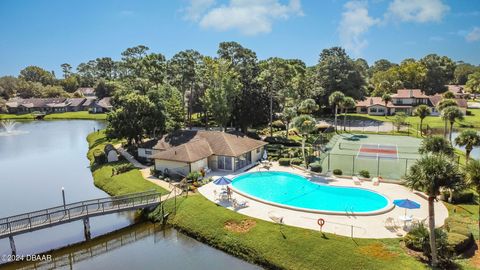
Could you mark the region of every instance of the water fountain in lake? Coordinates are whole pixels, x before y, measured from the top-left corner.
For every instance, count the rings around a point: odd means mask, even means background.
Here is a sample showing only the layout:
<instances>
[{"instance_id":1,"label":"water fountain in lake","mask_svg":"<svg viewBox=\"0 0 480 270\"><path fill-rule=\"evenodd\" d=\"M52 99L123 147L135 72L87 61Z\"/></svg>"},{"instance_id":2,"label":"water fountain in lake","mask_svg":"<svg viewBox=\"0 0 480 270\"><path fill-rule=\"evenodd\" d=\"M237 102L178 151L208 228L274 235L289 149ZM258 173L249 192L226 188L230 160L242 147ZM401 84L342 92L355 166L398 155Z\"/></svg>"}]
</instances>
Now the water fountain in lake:
<instances>
[{"instance_id":1,"label":"water fountain in lake","mask_svg":"<svg viewBox=\"0 0 480 270\"><path fill-rule=\"evenodd\" d=\"M4 130L3 133L0 129L0 136L5 136L21 134L26 133L21 131L15 130L15 128L16 124L18 123L12 120L2 120L4 121L0 121L0 123Z\"/></svg>"}]
</instances>

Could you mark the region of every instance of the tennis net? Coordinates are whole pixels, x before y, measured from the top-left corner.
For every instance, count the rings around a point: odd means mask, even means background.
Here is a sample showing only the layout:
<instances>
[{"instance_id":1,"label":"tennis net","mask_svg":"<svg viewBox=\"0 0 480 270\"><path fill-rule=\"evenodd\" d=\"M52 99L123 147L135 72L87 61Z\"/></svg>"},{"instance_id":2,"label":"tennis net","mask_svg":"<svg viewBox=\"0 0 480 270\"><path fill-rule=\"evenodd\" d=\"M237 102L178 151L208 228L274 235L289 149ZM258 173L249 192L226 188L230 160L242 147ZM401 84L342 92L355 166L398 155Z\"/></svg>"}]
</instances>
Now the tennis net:
<instances>
[{"instance_id":1,"label":"tennis net","mask_svg":"<svg viewBox=\"0 0 480 270\"><path fill-rule=\"evenodd\" d=\"M357 151L361 149L362 147L367 148L389 149L396 149L398 153L415 154L419 153L418 152L418 147L412 146L400 146L396 145L378 144L370 144L372 143L364 144L359 144L343 142L339 142L339 149L342 150L352 150Z\"/></svg>"}]
</instances>

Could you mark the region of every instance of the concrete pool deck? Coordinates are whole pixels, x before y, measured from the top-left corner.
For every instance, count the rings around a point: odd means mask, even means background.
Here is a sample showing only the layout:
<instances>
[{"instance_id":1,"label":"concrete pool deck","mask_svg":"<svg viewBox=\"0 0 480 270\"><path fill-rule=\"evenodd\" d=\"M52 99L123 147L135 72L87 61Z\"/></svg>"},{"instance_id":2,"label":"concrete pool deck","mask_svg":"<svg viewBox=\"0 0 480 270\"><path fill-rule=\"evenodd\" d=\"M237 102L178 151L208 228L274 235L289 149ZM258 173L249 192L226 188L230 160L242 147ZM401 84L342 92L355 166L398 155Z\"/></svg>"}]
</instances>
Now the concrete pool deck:
<instances>
[{"instance_id":1,"label":"concrete pool deck","mask_svg":"<svg viewBox=\"0 0 480 270\"><path fill-rule=\"evenodd\" d=\"M398 217L405 215L405 209L397 207L386 213L368 216L319 214L294 210L268 204L235 193L231 196L239 201L248 201L248 207L235 209L229 201L219 201L215 200L214 190L219 191L221 187L216 185L212 182L203 186L198 189L201 194L209 200L228 209L244 215L272 222L271 216L279 217L283 217L283 224L315 230L320 230L317 221L320 217L326 221L322 231L334 234L346 236L351 236L353 228L353 237L360 238L395 238L404 235L403 224ZM392 200L399 199L409 199L417 202L422 206L418 209L407 210L407 215L411 215L418 220L425 220L428 224L428 203L426 199L399 184L381 183L377 186L374 186L371 181L363 181L360 186L354 184L351 179L335 178L326 178L323 182L329 185L336 186L359 187L378 192ZM448 216L448 210L441 201L435 202L435 222L437 227L443 226L445 220ZM290 167L279 166L278 163L273 163L273 167L269 171L279 171L295 173L304 176L310 180L317 181L321 179L301 170ZM208 175L215 179L221 176L232 178L244 172L229 174L218 172L213 172ZM385 227L385 222L389 218L393 218L399 227L395 229ZM257 166L245 171L249 172L264 171Z\"/></svg>"}]
</instances>

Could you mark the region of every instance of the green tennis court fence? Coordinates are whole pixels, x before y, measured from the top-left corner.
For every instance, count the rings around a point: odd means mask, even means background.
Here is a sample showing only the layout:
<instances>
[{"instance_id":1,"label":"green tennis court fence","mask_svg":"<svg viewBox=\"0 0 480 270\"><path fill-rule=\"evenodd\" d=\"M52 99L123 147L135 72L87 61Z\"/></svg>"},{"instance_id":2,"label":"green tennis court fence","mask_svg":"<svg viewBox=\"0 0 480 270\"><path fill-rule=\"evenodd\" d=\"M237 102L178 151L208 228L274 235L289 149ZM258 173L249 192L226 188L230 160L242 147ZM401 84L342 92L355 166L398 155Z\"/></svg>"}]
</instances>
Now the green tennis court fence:
<instances>
[{"instance_id":1,"label":"green tennis court fence","mask_svg":"<svg viewBox=\"0 0 480 270\"><path fill-rule=\"evenodd\" d=\"M342 170L342 175L359 175L359 171L366 170L369 172L371 177L381 176L387 179L403 179L408 172L408 169L415 163L417 159L411 158L401 158L395 159L382 157L366 158L357 158L357 155L339 154L325 153L319 156L324 172L333 172L333 170L338 169Z\"/></svg>"}]
</instances>

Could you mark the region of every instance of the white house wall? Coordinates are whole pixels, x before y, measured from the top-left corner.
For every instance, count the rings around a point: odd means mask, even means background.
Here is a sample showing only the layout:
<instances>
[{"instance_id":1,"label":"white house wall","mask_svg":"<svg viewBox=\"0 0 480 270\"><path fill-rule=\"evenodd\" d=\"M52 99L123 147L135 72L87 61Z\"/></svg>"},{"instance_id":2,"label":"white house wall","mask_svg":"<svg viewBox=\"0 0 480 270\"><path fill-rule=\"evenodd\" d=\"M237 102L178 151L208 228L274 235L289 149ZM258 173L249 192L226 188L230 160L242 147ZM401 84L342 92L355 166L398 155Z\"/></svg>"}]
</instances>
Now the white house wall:
<instances>
[{"instance_id":1,"label":"white house wall","mask_svg":"<svg viewBox=\"0 0 480 270\"><path fill-rule=\"evenodd\" d=\"M165 160L155 159L155 169L158 171L164 172L165 168L166 170L167 168L170 173L175 172L179 173L183 175L187 175L189 172L190 167L188 163L173 161Z\"/></svg>"}]
</instances>

